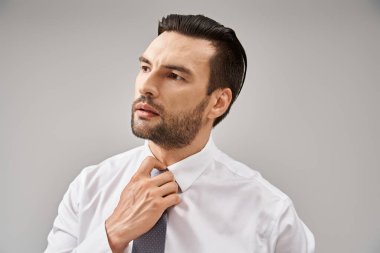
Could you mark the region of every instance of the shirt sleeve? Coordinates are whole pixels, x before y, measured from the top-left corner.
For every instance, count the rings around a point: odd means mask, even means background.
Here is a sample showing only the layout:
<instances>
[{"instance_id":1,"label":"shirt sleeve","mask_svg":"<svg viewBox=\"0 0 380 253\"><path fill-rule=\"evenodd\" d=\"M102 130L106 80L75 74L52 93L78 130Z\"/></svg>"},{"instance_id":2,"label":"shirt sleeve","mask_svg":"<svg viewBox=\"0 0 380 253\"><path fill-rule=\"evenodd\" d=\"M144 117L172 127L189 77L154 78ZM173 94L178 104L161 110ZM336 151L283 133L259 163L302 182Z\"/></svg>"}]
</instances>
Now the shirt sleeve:
<instances>
[{"instance_id":1,"label":"shirt sleeve","mask_svg":"<svg viewBox=\"0 0 380 253\"><path fill-rule=\"evenodd\" d=\"M87 252L98 253L112 252L109 245L104 223L95 229L85 239L79 243L80 224L79 223L79 215L81 179L81 175L79 175L70 185L61 202L58 209L58 214L55 220L52 228L48 236L48 244L45 253L89 253Z\"/></svg>"},{"instance_id":2,"label":"shirt sleeve","mask_svg":"<svg viewBox=\"0 0 380 253\"><path fill-rule=\"evenodd\" d=\"M286 199L281 212L273 227L271 238L271 243L275 253L315 253L315 242L314 237L312 233L302 221L298 216L294 207L290 199Z\"/></svg>"}]
</instances>

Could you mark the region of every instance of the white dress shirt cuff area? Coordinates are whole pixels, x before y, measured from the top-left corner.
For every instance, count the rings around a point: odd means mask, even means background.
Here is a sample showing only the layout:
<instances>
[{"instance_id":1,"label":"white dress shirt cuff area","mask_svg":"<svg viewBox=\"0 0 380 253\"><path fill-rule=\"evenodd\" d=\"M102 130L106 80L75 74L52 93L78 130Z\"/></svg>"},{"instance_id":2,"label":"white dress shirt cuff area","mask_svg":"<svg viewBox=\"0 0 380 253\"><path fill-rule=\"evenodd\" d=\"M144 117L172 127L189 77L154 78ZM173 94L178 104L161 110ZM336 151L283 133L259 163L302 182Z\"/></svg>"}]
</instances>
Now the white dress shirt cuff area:
<instances>
[{"instance_id":1,"label":"white dress shirt cuff area","mask_svg":"<svg viewBox=\"0 0 380 253\"><path fill-rule=\"evenodd\" d=\"M85 240L81 242L78 246L73 252L74 253L89 253L87 252L96 253L111 253L112 251L109 245L108 238L106 233L105 224L103 224L95 229Z\"/></svg>"}]
</instances>

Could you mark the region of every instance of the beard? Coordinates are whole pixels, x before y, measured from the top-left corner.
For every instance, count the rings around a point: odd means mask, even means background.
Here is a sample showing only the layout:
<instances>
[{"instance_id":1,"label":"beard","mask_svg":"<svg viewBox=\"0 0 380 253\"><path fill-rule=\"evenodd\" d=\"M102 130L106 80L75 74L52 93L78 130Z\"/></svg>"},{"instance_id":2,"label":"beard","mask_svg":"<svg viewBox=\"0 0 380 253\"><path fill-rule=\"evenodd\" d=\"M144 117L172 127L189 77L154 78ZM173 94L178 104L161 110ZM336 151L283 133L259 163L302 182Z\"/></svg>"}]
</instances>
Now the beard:
<instances>
[{"instance_id":1,"label":"beard","mask_svg":"<svg viewBox=\"0 0 380 253\"><path fill-rule=\"evenodd\" d=\"M181 148L189 145L193 141L203 125L202 117L209 100L209 96L207 96L192 110L175 113L169 113L161 106L154 103L150 97L142 96L133 102L132 109L131 126L133 134L137 137L150 140L163 148L168 150ZM134 113L135 105L140 102L143 102L148 104L159 112L159 122L153 122L140 118L135 120Z\"/></svg>"}]
</instances>

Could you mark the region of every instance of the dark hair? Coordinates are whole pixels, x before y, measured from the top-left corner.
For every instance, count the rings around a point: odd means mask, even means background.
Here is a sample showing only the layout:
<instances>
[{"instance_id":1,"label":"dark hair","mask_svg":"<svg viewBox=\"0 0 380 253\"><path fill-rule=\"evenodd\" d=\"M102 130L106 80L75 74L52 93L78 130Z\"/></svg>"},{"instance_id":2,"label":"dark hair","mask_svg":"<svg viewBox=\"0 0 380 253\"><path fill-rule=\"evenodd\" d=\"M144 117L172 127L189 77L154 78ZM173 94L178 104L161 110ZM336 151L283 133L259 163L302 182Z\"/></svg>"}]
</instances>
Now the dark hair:
<instances>
[{"instance_id":1,"label":"dark hair","mask_svg":"<svg viewBox=\"0 0 380 253\"><path fill-rule=\"evenodd\" d=\"M211 41L217 51L210 61L210 75L207 95L209 95L215 90L221 88L230 88L232 92L232 101L226 112L214 120L213 126L215 126L227 115L230 110L231 106L239 94L243 86L246 74L247 62L245 51L234 31L230 28L226 27L211 19L202 15L186 15L170 14L169 16L163 17L158 26L158 35L166 31L173 31L187 36L205 39Z\"/></svg>"}]
</instances>

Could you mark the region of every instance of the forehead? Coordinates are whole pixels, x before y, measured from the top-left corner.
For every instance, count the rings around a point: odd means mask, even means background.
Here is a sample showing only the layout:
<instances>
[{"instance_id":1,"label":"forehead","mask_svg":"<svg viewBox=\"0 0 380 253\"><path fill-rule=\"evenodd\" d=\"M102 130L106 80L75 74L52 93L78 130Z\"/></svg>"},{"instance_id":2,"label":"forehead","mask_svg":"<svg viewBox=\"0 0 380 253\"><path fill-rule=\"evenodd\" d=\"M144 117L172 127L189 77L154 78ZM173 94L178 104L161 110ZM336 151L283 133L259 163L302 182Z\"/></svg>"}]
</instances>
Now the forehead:
<instances>
[{"instance_id":1,"label":"forehead","mask_svg":"<svg viewBox=\"0 0 380 253\"><path fill-rule=\"evenodd\" d=\"M143 56L153 63L153 65L177 64L182 65L190 69L194 73L198 73L199 69L204 71L206 66L209 70L209 62L211 58L215 53L215 49L211 42L207 40L192 37L180 34L176 32L164 32L153 40L144 53Z\"/></svg>"}]
</instances>

